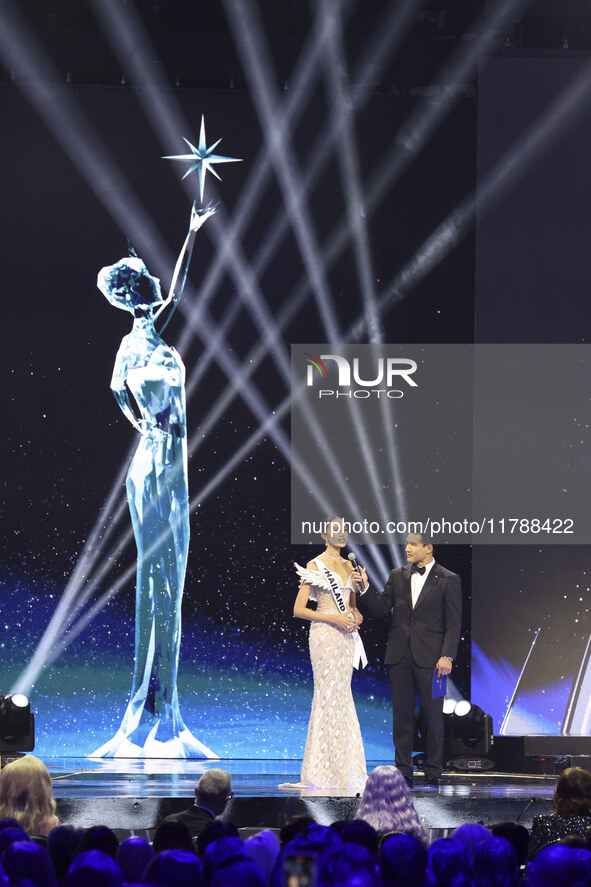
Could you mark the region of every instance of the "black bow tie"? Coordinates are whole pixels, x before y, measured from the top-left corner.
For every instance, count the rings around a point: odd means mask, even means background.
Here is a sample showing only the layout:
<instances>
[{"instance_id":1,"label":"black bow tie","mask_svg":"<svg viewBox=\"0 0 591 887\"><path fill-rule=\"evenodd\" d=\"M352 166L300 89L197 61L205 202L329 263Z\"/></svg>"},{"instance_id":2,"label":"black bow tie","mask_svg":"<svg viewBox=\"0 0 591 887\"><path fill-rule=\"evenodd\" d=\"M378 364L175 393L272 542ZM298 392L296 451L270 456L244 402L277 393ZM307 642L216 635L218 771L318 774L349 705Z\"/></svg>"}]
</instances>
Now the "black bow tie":
<instances>
[{"instance_id":1,"label":"black bow tie","mask_svg":"<svg viewBox=\"0 0 591 887\"><path fill-rule=\"evenodd\" d=\"M411 567L411 575L415 573L419 573L420 575L424 575L426 568L425 566L420 566L415 563L413 563Z\"/></svg>"}]
</instances>

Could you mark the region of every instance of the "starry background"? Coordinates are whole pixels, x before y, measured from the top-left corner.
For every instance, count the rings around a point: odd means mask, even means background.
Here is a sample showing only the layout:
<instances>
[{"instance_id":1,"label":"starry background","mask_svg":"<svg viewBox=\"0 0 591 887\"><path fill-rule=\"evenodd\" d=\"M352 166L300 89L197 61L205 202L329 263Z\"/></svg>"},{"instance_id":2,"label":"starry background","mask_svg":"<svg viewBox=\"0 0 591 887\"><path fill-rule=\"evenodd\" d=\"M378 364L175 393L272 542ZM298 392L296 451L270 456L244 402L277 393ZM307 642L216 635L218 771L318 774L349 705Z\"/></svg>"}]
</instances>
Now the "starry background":
<instances>
[{"instance_id":1,"label":"starry background","mask_svg":"<svg viewBox=\"0 0 591 887\"><path fill-rule=\"evenodd\" d=\"M0 83L0 189L5 221L2 239L4 311L8 315L0 360L3 375L3 434L0 442L0 688L7 688L24 670L50 618L116 476L128 458L134 435L108 390L114 356L131 318L114 310L96 290L96 271L124 255L138 228L130 217L128 225L115 222L96 193L109 186L97 181L92 188L13 82ZM292 561L306 561L318 548L290 545L290 463L267 436L224 479L193 513L179 681L181 711L190 730L223 757L301 757L312 693L306 629L290 616L296 590ZM540 299L536 283L521 286L530 268L540 268L531 257L550 256L548 231L563 210L570 220L570 209L559 202L532 217L544 220L544 239L523 242L516 254L521 264L496 263L502 235L533 230L528 202L521 199L498 207L513 219L517 206L523 215L517 226L501 213L491 229L470 230L384 319L386 341L412 342L553 341L560 302L560 341L581 341L580 290L562 279ZM374 279L379 287L392 280L434 230L477 185L477 130L487 118L490 126L479 130L479 146L490 149L491 164L507 145L495 141L497 133L522 131L519 112L505 131L507 92L494 92L494 78L477 118L476 90L462 92L424 147L367 220ZM114 735L127 702L133 659L134 582L126 582L87 628L41 673L31 695L37 718L37 752L42 755L86 755ZM55 84L54 89L74 99L108 156L131 185L171 256L176 256L185 235L191 199L179 182L182 170L160 159L162 154L181 153L185 145L167 144L163 150L139 103L139 93L115 80L109 86ZM205 198L218 194L223 209L231 217L265 138L247 89L184 86L169 91L188 122L187 138L196 141L201 114L206 114L208 140L223 138L219 150L244 161L220 168L223 180ZM390 702L379 660L385 644L385 626L368 622L363 632L371 667L354 677L354 688L368 759L390 759ZM416 111L423 99L406 89L377 90L355 121L363 183L387 156L399 128ZM256 428L259 422L242 399L235 399L188 463L191 497L214 476ZM274 317L306 272L291 230L258 284ZM464 589L464 632L455 676L461 692L470 693L472 552L468 547L445 546L444 565L461 574ZM334 158L308 201L315 233L321 244L346 211ZM249 262L263 245L279 213L288 212L273 176L256 198L241 245ZM170 345L178 342L215 254L216 241L208 225L199 233L185 299L165 334ZM340 327L345 330L361 314L360 294L351 250L327 273ZM196 433L229 383L214 363L188 402L189 435ZM304 170L316 138L329 114L326 96L319 90L294 134L297 161ZM310 297L283 334L285 344L327 340L313 299ZM221 347L240 361L245 359L261 334L244 309ZM270 358L252 376L271 411L289 393ZM216 322L243 294L240 280L224 274L209 308ZM86 609L134 563L132 545L116 557L106 552L111 568ZM559 259L572 241L551 242L560 266L585 281L589 254L569 265ZM473 572L484 620L489 612L490 588L481 581L494 565ZM198 337L182 350L189 380L203 353ZM142 254L149 268L161 276L165 288L172 274L149 250ZM494 576L499 577L498 563L519 562L518 551L497 551ZM547 556L543 569L560 576L560 549ZM498 597L503 581L492 582L499 615L508 612L510 600ZM125 514L113 538L118 539L129 528ZM489 252L488 264L482 261L482 248Z\"/></svg>"},{"instance_id":2,"label":"starry background","mask_svg":"<svg viewBox=\"0 0 591 887\"><path fill-rule=\"evenodd\" d=\"M126 232L121 231L13 84L0 87L3 120L2 155L11 158L0 173L8 220L3 243L9 329L0 358L5 387L2 451L2 687L8 687L28 663L135 436L108 389L119 339L130 329L130 318L112 308L95 288L97 270L126 253ZM312 692L306 626L292 621L291 610L296 590L292 561L305 561L317 547L290 546L290 467L271 439L265 437L192 514L190 559L185 590L179 685L183 717L198 738L223 756L301 756ZM128 582L95 619L38 678L32 696L37 718L37 751L44 754L88 754L116 731L128 697L133 659L133 582ZM376 278L389 280L428 234L445 206L449 210L473 181L474 102L460 102L434 141L431 158L418 158L413 175L384 200L370 223ZM162 151L139 109L132 89L55 86L72 94L133 186L174 257L184 238L190 203L178 180L183 171L160 159ZM411 303L387 317L387 336L415 341L418 327L425 339L472 338L473 245L468 238L417 291ZM194 130L186 135L195 142L202 112L209 141L223 136L219 151L245 160L222 168L218 190L224 211L230 214L263 141L246 91L178 90L175 95ZM379 662L386 627L375 624L364 631L371 665L354 683L369 758L390 757L388 692ZM237 398L190 460L190 494L194 497L258 425L247 405ZM359 132L366 175L412 107L378 94L365 109ZM274 315L304 271L291 235L260 285ZM331 165L311 201L314 222L322 239L343 213L341 183ZM362 309L348 254L329 276L340 324L345 329ZM189 436L196 431L228 383L214 363L188 402ZM247 229L246 247L256 251L283 200L271 181ZM190 305L216 252L206 227L198 235L185 300ZM284 343L326 339L311 298L286 331ZM256 343L259 334L243 310L224 347L241 360ZM253 378L271 409L289 393L268 359ZM318 96L297 135L303 154L320 126L327 107ZM218 320L241 293L226 275L210 306ZM130 546L112 561L112 571L98 587L86 608L135 560ZM451 549L445 563L463 573L469 594L469 552ZM202 353L203 343L193 341L183 352L188 380ZM179 310L166 330L166 341L175 344L186 320ZM113 540L129 529L126 511Z\"/></svg>"}]
</instances>

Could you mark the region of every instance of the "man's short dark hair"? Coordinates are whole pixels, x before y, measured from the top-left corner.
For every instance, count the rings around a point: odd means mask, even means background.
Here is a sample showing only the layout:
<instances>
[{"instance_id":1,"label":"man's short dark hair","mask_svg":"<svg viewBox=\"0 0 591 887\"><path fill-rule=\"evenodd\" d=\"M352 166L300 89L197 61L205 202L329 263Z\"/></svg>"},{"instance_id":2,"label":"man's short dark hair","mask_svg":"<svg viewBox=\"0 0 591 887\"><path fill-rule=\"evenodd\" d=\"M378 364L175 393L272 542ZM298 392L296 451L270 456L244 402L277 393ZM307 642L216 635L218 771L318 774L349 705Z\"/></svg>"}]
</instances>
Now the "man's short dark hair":
<instances>
[{"instance_id":1,"label":"man's short dark hair","mask_svg":"<svg viewBox=\"0 0 591 887\"><path fill-rule=\"evenodd\" d=\"M415 535L419 536L421 542L424 546L428 545L432 545L434 544L432 535L427 532L422 532Z\"/></svg>"}]
</instances>

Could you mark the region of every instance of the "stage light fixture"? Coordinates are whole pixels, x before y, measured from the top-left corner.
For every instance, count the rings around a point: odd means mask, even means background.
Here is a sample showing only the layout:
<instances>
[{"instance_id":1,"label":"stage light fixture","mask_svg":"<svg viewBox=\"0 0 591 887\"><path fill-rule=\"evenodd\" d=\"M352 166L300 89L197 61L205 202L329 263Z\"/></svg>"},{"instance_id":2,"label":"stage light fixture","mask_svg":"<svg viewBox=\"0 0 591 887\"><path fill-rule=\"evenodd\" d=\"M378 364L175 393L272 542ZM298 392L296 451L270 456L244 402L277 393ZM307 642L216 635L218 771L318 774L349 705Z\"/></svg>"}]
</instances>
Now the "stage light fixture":
<instances>
[{"instance_id":1,"label":"stage light fixture","mask_svg":"<svg viewBox=\"0 0 591 887\"><path fill-rule=\"evenodd\" d=\"M468 715L472 708L471 703L467 700L460 700L454 705L451 713L456 715L458 718L462 718Z\"/></svg>"},{"instance_id":2,"label":"stage light fixture","mask_svg":"<svg viewBox=\"0 0 591 887\"><path fill-rule=\"evenodd\" d=\"M457 703L455 699L449 697L445 697L443 704L443 711L444 715L449 715L453 714Z\"/></svg>"},{"instance_id":3,"label":"stage light fixture","mask_svg":"<svg viewBox=\"0 0 591 887\"><path fill-rule=\"evenodd\" d=\"M31 711L30 704L28 697L20 693L11 693L0 696L0 753L32 751L35 745L34 715Z\"/></svg>"},{"instance_id":4,"label":"stage light fixture","mask_svg":"<svg viewBox=\"0 0 591 887\"><path fill-rule=\"evenodd\" d=\"M444 713L444 758L449 761L452 769L456 770L473 771L490 770L495 764L487 757L491 750L492 746L493 725L491 716L485 713L483 709L467 700L460 700L453 706L453 713Z\"/></svg>"}]
</instances>

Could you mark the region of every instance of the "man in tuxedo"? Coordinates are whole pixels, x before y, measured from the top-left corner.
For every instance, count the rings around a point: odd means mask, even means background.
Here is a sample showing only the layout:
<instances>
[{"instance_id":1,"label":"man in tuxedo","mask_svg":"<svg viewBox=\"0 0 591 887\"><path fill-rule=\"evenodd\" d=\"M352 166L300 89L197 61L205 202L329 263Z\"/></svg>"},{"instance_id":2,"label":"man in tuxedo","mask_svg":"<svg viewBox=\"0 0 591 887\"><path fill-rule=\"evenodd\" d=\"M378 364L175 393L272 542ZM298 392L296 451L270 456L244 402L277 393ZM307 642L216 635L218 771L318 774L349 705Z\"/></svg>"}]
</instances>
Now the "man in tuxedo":
<instances>
[{"instance_id":1,"label":"man in tuxedo","mask_svg":"<svg viewBox=\"0 0 591 887\"><path fill-rule=\"evenodd\" d=\"M164 821L171 821L182 822L187 825L193 838L197 838L205 826L223 813L232 795L232 787L230 773L220 768L213 768L202 775L195 789L195 802L193 806L186 810L167 816Z\"/></svg>"},{"instance_id":2,"label":"man in tuxedo","mask_svg":"<svg viewBox=\"0 0 591 887\"><path fill-rule=\"evenodd\" d=\"M395 746L395 762L410 786L414 786L412 756L414 732L415 696L418 689L425 721L426 736L425 785L438 786L443 762L443 696L432 698L434 672L443 677L451 673L460 635L462 595L460 577L434 561L432 543L425 534L408 534L406 546L407 566L392 570L381 595L370 588L359 594L359 604L373 615L383 617L391 614L391 623L384 663L388 668L393 705L393 738Z\"/></svg>"}]
</instances>

